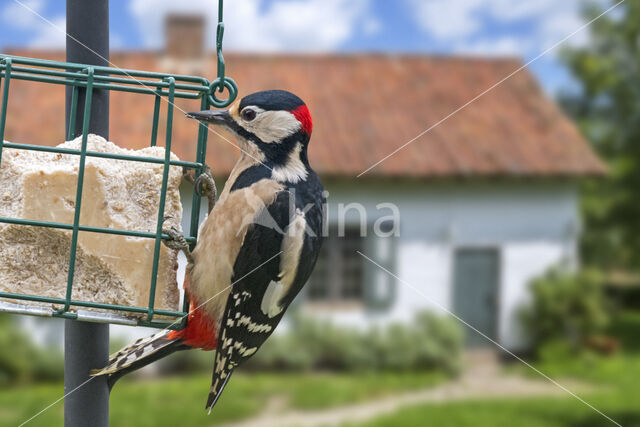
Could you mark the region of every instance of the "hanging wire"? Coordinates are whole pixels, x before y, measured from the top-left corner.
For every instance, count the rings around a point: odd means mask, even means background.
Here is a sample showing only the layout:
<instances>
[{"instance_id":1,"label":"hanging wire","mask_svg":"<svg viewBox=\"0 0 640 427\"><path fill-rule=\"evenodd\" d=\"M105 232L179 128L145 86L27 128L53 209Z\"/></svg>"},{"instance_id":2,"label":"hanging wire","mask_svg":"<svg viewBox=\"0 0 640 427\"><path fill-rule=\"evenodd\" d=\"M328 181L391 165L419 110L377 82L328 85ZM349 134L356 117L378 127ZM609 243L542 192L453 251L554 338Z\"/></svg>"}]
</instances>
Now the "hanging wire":
<instances>
[{"instance_id":1,"label":"hanging wire","mask_svg":"<svg viewBox=\"0 0 640 427\"><path fill-rule=\"evenodd\" d=\"M223 0L218 0L218 20L216 38L217 68L217 79L210 83L209 103L218 108L228 107L237 97L238 89L236 83L230 78L225 76L225 63L222 51L222 44L224 32L223 13ZM229 95L227 99L222 100L217 97L216 92L223 93L225 88L228 90Z\"/></svg>"}]
</instances>

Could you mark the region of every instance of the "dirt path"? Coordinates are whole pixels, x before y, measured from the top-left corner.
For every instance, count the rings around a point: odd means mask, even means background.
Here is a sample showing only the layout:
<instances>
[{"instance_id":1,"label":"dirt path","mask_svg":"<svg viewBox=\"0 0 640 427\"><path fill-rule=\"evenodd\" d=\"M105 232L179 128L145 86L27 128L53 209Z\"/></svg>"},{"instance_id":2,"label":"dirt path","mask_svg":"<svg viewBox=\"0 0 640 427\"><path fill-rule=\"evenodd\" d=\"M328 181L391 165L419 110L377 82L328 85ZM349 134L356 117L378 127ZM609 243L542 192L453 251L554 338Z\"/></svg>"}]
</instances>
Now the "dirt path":
<instances>
[{"instance_id":1,"label":"dirt path","mask_svg":"<svg viewBox=\"0 0 640 427\"><path fill-rule=\"evenodd\" d=\"M277 427L298 426L303 427L340 425L344 423L364 421L391 413L405 406L426 403L436 403L475 399L528 397L541 396L567 395L567 393L544 379L533 379L513 374L503 374L498 367L484 367L469 370L458 379L433 388L389 396L367 401L362 403L316 411L285 410L286 402L276 399L268 405L264 412L256 417L237 423L228 425L228 427ZM589 389L586 385L568 381L560 381L562 385L573 391Z\"/></svg>"}]
</instances>

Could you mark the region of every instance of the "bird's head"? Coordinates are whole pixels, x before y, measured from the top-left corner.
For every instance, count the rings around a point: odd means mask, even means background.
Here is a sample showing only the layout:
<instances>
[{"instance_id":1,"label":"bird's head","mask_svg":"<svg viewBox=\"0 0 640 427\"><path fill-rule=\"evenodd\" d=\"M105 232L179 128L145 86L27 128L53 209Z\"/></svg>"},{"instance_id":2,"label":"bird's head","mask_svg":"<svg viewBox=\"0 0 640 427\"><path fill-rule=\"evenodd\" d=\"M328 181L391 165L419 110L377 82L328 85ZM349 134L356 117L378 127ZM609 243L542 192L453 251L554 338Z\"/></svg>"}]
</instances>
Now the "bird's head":
<instances>
[{"instance_id":1,"label":"bird's head","mask_svg":"<svg viewBox=\"0 0 640 427\"><path fill-rule=\"evenodd\" d=\"M312 120L308 109L304 102L297 96L284 90L269 90L251 94L234 103L228 110L207 110L189 113L185 116L228 129L236 138L241 148L247 152L259 156L259 160L271 167L284 167L288 162L299 160L308 168L307 153L307 148L312 130Z\"/></svg>"}]
</instances>

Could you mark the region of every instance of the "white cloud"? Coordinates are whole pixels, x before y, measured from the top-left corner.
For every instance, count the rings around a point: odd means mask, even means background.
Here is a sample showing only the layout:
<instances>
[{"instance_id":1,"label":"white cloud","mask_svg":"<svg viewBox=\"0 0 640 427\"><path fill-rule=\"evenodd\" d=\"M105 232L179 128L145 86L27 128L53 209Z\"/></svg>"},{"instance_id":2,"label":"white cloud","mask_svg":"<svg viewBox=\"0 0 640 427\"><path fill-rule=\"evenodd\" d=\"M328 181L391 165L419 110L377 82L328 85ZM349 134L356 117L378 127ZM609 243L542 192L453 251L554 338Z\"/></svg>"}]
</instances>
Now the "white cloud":
<instances>
[{"instance_id":1,"label":"white cloud","mask_svg":"<svg viewBox=\"0 0 640 427\"><path fill-rule=\"evenodd\" d=\"M482 0L432 0L428 1L420 0L408 0L409 4L412 9L412 14L421 28L425 31L440 39L461 38L473 34L481 28L482 21L476 16L478 6L482 4Z\"/></svg>"},{"instance_id":2,"label":"white cloud","mask_svg":"<svg viewBox=\"0 0 640 427\"><path fill-rule=\"evenodd\" d=\"M523 56L538 54L563 39L583 25L584 21L580 14L580 7L584 4L584 0L537 0L533 1L511 0L405 0L419 27L440 42L451 46L456 53L491 55L517 54ZM588 29L576 34L567 40L566 44L579 45L586 43L588 39ZM500 25L506 26L507 30L499 32ZM520 22L525 25L518 29Z\"/></svg>"},{"instance_id":3,"label":"white cloud","mask_svg":"<svg viewBox=\"0 0 640 427\"><path fill-rule=\"evenodd\" d=\"M61 16L50 19L51 22L55 27L44 21L40 21L40 26L37 31L34 31L34 34L28 46L34 48L49 49L64 48L66 44L66 20L64 16Z\"/></svg>"},{"instance_id":4,"label":"white cloud","mask_svg":"<svg viewBox=\"0 0 640 427\"><path fill-rule=\"evenodd\" d=\"M454 53L476 56L490 57L519 56L529 48L524 40L514 37L500 37L498 38L481 38L463 42L453 47Z\"/></svg>"},{"instance_id":5,"label":"white cloud","mask_svg":"<svg viewBox=\"0 0 640 427\"><path fill-rule=\"evenodd\" d=\"M39 13L42 9L44 4L42 0L26 0L21 3L11 1L2 9L2 18L4 22L15 27L21 28L32 27L39 21L42 20L35 14L30 9Z\"/></svg>"},{"instance_id":6,"label":"white cloud","mask_svg":"<svg viewBox=\"0 0 640 427\"><path fill-rule=\"evenodd\" d=\"M66 28L66 22L64 14L53 17L46 17L50 22L45 21L39 15L44 15L44 2L41 0L21 0L21 3L13 2L8 3L2 10L1 14L4 24L12 28L24 31L32 35L27 43L29 47L36 48L64 48L66 40L65 30Z\"/></svg>"},{"instance_id":7,"label":"white cloud","mask_svg":"<svg viewBox=\"0 0 640 427\"><path fill-rule=\"evenodd\" d=\"M358 28L366 29L365 23L369 16L369 0L277 0L267 3L260 0L244 0L240 2L227 3L224 13L225 30L224 43L226 49L250 51L323 51L335 49L351 37ZM217 0L194 0L187 2L177 2L173 0L133 0L129 8L138 23L145 48L160 48L163 44L163 28L165 15L172 12L203 13L208 20L207 43L209 47L215 46L217 14Z\"/></svg>"},{"instance_id":8,"label":"white cloud","mask_svg":"<svg viewBox=\"0 0 640 427\"><path fill-rule=\"evenodd\" d=\"M540 22L540 37L542 46L549 47L573 33L586 23L579 13L570 13L570 11L564 11L564 13L551 14ZM589 29L585 28L566 40L566 44L573 46L579 46L584 45L588 42L589 36Z\"/></svg>"}]
</instances>

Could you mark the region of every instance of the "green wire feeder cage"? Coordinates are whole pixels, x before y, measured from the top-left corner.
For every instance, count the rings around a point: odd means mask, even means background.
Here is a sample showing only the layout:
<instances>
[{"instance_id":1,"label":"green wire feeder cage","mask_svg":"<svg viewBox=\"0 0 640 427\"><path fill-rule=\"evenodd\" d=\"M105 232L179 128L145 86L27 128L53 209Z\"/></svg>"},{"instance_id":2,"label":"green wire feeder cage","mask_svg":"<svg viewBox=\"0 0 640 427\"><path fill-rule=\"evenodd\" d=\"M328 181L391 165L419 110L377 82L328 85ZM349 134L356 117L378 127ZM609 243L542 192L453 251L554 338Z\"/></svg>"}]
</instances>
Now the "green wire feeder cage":
<instances>
[{"instance_id":1,"label":"green wire feeder cage","mask_svg":"<svg viewBox=\"0 0 640 427\"><path fill-rule=\"evenodd\" d=\"M21 57L0 54L0 83L2 87L0 118L0 165L3 148L37 151L79 156L78 176L73 224L6 217L0 217L0 222L33 227L44 227L72 231L65 299L0 291L0 311L40 316L65 318L97 322L179 329L184 327L189 309L188 299L184 298L182 311L163 310L154 308L161 240L171 238L162 232L166 194L170 166L178 166L194 171L196 177L205 171L205 163L208 129L205 125L199 125L197 136L197 145L194 162L171 160L172 124L174 109L174 100L178 98L200 100L199 109L228 106L237 97L237 88L232 79L224 77L224 63L221 55L218 51L218 78L212 82L200 77L112 68ZM163 171L157 220L155 232L147 232L80 225L80 213L83 192L85 161L87 157L97 157L125 161L163 164ZM72 298L78 236L80 231L155 239L151 278L149 285L149 301L146 307L101 303ZM92 95L94 89L127 92L154 97L154 106L150 136L150 145L155 147L158 134L161 99L165 98L168 103L166 120L165 159L111 153L87 151L87 144ZM81 89L85 90L85 99L82 129L82 141L80 150L66 148L5 142L4 137L11 82L15 79L72 87L71 110L67 135L67 141L79 136L73 134L78 110L78 96ZM195 191L191 203L190 232L185 238L192 248L195 244L200 216L201 199ZM226 88L229 93L228 99L222 100L216 97L216 92L222 92ZM29 305L28 302L45 303L49 305L35 304Z\"/></svg>"}]
</instances>

